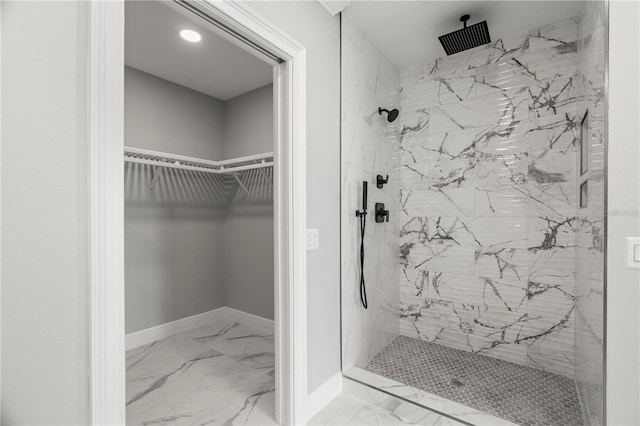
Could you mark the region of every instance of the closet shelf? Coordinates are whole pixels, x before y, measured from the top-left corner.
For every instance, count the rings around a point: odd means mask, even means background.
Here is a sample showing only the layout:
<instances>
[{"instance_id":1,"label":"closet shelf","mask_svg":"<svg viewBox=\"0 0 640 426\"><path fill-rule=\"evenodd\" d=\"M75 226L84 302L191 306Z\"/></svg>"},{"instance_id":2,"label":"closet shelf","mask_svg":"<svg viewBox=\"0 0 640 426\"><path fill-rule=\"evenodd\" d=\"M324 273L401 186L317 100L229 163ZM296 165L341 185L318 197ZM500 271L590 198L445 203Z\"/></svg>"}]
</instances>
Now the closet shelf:
<instances>
[{"instance_id":1,"label":"closet shelf","mask_svg":"<svg viewBox=\"0 0 640 426\"><path fill-rule=\"evenodd\" d=\"M258 154L219 161L203 159L131 147L124 147L124 157L125 161L135 163L179 169L203 172L217 174L223 174L248 170L264 168L273 166L273 152Z\"/></svg>"},{"instance_id":2,"label":"closet shelf","mask_svg":"<svg viewBox=\"0 0 640 426\"><path fill-rule=\"evenodd\" d=\"M125 163L125 204L131 206L203 207L208 208L221 209L227 213L236 207L255 205L273 205L273 153L265 153L219 161L209 160L130 147L125 147L124 157Z\"/></svg>"}]
</instances>

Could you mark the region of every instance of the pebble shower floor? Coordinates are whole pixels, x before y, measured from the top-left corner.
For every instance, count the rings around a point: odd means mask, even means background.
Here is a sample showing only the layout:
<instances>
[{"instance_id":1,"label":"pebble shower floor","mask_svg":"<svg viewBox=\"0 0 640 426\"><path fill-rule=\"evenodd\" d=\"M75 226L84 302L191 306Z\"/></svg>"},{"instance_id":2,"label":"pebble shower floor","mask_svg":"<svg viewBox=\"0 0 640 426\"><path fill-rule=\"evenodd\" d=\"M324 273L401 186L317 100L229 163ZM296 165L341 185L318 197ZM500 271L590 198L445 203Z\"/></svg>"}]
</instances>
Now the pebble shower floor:
<instances>
[{"instance_id":1,"label":"pebble shower floor","mask_svg":"<svg viewBox=\"0 0 640 426\"><path fill-rule=\"evenodd\" d=\"M484 412L516 423L523 426L561 425L568 426L584 424L574 381L570 378L465 351L454 349L404 336L399 336L372 359L366 370Z\"/></svg>"}]
</instances>

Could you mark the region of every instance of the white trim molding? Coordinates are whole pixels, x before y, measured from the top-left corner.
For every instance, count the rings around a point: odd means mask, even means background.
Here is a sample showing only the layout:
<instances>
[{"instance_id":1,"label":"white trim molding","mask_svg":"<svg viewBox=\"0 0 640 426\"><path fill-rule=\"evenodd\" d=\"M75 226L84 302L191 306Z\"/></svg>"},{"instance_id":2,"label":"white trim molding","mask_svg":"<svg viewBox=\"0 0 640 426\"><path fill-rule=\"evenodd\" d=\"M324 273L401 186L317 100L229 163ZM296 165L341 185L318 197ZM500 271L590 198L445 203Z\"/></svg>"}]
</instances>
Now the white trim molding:
<instances>
[{"instance_id":1,"label":"white trim molding","mask_svg":"<svg viewBox=\"0 0 640 426\"><path fill-rule=\"evenodd\" d=\"M311 420L311 419L331 402L335 398L343 391L343 377L341 372L338 372L331 377L310 394L309 393L307 404L307 421Z\"/></svg>"},{"instance_id":2,"label":"white trim molding","mask_svg":"<svg viewBox=\"0 0 640 426\"><path fill-rule=\"evenodd\" d=\"M219 308L213 310L180 319L144 329L127 334L125 339L127 351L134 348L152 343L159 340L187 331L191 330L214 323L218 320L224 319L224 315L223 308Z\"/></svg>"},{"instance_id":3,"label":"white trim molding","mask_svg":"<svg viewBox=\"0 0 640 426\"><path fill-rule=\"evenodd\" d=\"M233 321L244 325L262 334L269 335L273 334L274 330L274 321L255 315L228 307L221 307L216 309L173 321L130 333L126 335L126 350L128 350L154 342L177 334L221 321Z\"/></svg>"},{"instance_id":4,"label":"white trim molding","mask_svg":"<svg viewBox=\"0 0 640 426\"><path fill-rule=\"evenodd\" d=\"M307 376L307 321L306 214L306 49L241 1L214 1L198 0L193 3L219 22L284 60L274 67L274 110L280 118L274 127L274 249L276 262L274 270L275 276L275 376L276 421L281 425L306 424Z\"/></svg>"},{"instance_id":5,"label":"white trim molding","mask_svg":"<svg viewBox=\"0 0 640 426\"><path fill-rule=\"evenodd\" d=\"M227 28L283 60L274 66L274 95L275 109L278 119L274 126L274 177L275 329L275 378L276 420L280 425L306 424L307 376L307 326L306 307L307 303L306 242L306 49L243 2L231 0L218 1L194 0L191 4Z\"/></svg>"},{"instance_id":6,"label":"white trim molding","mask_svg":"<svg viewBox=\"0 0 640 426\"><path fill-rule=\"evenodd\" d=\"M261 334L268 335L274 334L274 327L275 325L273 320L262 317L242 311L229 307L221 308L223 318L232 321L237 322L250 328Z\"/></svg>"},{"instance_id":7,"label":"white trim molding","mask_svg":"<svg viewBox=\"0 0 640 426\"><path fill-rule=\"evenodd\" d=\"M91 2L90 23L89 82L89 135L90 247L90 330L90 379L91 425L112 425L125 423L124 269L123 146L124 122L124 3L120 1Z\"/></svg>"},{"instance_id":8,"label":"white trim molding","mask_svg":"<svg viewBox=\"0 0 640 426\"><path fill-rule=\"evenodd\" d=\"M333 16L334 16L343 11L347 7L352 3L348 0L318 0L321 5Z\"/></svg>"},{"instance_id":9,"label":"white trim molding","mask_svg":"<svg viewBox=\"0 0 640 426\"><path fill-rule=\"evenodd\" d=\"M214 31L218 31L240 47L252 51L259 57L272 55L274 68L274 90L277 121L274 126L274 205L275 343L276 421L280 424L305 424L307 392L306 205L306 49L241 1L227 0L196 0L189 2L175 0L168 5L180 8L191 19L200 20ZM92 337L91 358L91 424L125 424L124 254L123 184L124 48L124 0L116 0L108 2L92 2L90 57L91 156L90 160L91 236L91 324ZM257 48L253 49L228 34L234 34Z\"/></svg>"}]
</instances>

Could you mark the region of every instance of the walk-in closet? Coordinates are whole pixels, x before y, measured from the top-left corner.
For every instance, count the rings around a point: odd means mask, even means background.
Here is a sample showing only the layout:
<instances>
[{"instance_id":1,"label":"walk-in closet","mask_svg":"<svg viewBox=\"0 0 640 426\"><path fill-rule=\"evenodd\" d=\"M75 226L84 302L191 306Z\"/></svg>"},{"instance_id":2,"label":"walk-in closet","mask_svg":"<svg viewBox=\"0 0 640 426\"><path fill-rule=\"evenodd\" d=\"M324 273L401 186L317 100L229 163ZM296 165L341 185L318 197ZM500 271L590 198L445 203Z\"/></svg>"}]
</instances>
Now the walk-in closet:
<instances>
[{"instance_id":1,"label":"walk-in closet","mask_svg":"<svg viewBox=\"0 0 640 426\"><path fill-rule=\"evenodd\" d=\"M274 149L273 68L252 52L250 47L242 47L212 29L176 3L126 1L125 11L125 109L124 126L125 236L126 382L127 424L274 424L274 226L273 211Z\"/></svg>"}]
</instances>

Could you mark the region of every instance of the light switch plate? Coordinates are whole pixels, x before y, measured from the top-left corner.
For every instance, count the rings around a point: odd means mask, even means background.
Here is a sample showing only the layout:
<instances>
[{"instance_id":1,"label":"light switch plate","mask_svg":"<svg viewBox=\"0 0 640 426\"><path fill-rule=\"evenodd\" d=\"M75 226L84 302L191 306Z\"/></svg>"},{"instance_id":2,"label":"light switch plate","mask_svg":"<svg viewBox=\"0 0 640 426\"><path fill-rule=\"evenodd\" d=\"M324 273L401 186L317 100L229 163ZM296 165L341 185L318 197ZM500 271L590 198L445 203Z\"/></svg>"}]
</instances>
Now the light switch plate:
<instances>
[{"instance_id":1,"label":"light switch plate","mask_svg":"<svg viewBox=\"0 0 640 426\"><path fill-rule=\"evenodd\" d=\"M319 234L318 229L307 229L306 233L307 243L307 250L317 250L319 247Z\"/></svg>"},{"instance_id":2,"label":"light switch plate","mask_svg":"<svg viewBox=\"0 0 640 426\"><path fill-rule=\"evenodd\" d=\"M636 269L640 269L640 237L626 237L626 264L627 268Z\"/></svg>"}]
</instances>

